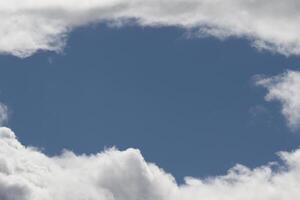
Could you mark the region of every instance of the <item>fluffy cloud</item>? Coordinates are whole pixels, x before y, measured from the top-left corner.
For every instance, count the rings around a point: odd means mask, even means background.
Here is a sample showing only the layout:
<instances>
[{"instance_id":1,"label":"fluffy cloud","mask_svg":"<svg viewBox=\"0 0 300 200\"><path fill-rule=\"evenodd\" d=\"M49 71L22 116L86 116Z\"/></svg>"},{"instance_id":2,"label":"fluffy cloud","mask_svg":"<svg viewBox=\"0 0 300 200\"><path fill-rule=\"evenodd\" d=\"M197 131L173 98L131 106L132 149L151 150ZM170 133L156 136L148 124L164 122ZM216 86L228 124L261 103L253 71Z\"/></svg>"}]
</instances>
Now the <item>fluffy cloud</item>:
<instances>
[{"instance_id":1,"label":"fluffy cloud","mask_svg":"<svg viewBox=\"0 0 300 200\"><path fill-rule=\"evenodd\" d=\"M279 154L283 161L283 165L273 163L252 170L244 166L238 165L232 169L224 176L201 179L188 177L183 185L178 185L173 177L154 164L146 162L139 151L135 149L130 149L123 151L112 149L93 155L76 155L68 150L59 156L50 157L31 147L26 147L17 140L15 135L9 128L0 128L0 200L7 200L123 200L193 200L197 199L216 200L298 200L300 195L300 150L290 153L284 152Z\"/></svg>"},{"instance_id":2,"label":"fluffy cloud","mask_svg":"<svg viewBox=\"0 0 300 200\"><path fill-rule=\"evenodd\" d=\"M260 49L264 49L287 55L295 54L300 55L300 15L299 11L300 7L300 2L296 0L241 0L138 0L30 0L16 0L4 1L0 1L0 53L12 54L21 57L29 56L39 50L61 51L64 47L68 32L77 27L87 25L93 23L108 23L116 25L125 25L129 22L133 22L141 26L174 26L179 27L193 31L198 36L211 35L219 38L236 37L243 37L249 39L253 45Z\"/></svg>"},{"instance_id":3,"label":"fluffy cloud","mask_svg":"<svg viewBox=\"0 0 300 200\"><path fill-rule=\"evenodd\" d=\"M300 71L287 71L287 72L277 76L271 77L258 77L257 84L265 87L268 89L268 93L265 98L268 101L276 100L281 102L282 106L282 113L287 120L288 124L292 129L296 129L300 128Z\"/></svg>"},{"instance_id":4,"label":"fluffy cloud","mask_svg":"<svg viewBox=\"0 0 300 200\"><path fill-rule=\"evenodd\" d=\"M7 106L0 102L0 126L7 122L8 118L8 110Z\"/></svg>"}]
</instances>

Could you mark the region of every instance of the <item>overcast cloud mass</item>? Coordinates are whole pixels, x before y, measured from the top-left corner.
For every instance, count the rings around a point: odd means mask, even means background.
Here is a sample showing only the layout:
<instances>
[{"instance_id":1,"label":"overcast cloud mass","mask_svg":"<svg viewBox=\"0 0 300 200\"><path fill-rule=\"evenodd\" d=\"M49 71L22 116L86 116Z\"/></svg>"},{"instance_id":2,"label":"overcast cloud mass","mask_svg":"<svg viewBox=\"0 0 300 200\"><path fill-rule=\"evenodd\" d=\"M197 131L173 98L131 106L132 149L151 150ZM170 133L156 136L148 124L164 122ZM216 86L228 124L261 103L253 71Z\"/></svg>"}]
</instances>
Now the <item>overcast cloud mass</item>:
<instances>
[{"instance_id":1,"label":"overcast cloud mass","mask_svg":"<svg viewBox=\"0 0 300 200\"><path fill-rule=\"evenodd\" d=\"M288 71L287 72L277 76L271 77L259 77L257 80L257 84L262 86L268 89L268 93L265 98L267 101L271 101L275 100L280 102L282 105L282 113L286 119L288 124L290 128L295 129L300 129L300 71Z\"/></svg>"},{"instance_id":2,"label":"overcast cloud mass","mask_svg":"<svg viewBox=\"0 0 300 200\"><path fill-rule=\"evenodd\" d=\"M216 200L298 200L300 195L300 150L291 153L281 152L280 156L284 164L280 165L275 163L266 165L252 170L244 166L238 165L228 171L227 175L205 179L186 178L186 184L178 185L173 176L165 172L156 165L146 162L138 150L130 149L123 151L112 149L93 155L77 155L67 151L58 157L50 157L31 147L23 146L16 138L14 133L9 128L0 128L0 200L7 200L120 200L193 200L197 199Z\"/></svg>"},{"instance_id":3,"label":"overcast cloud mass","mask_svg":"<svg viewBox=\"0 0 300 200\"><path fill-rule=\"evenodd\" d=\"M194 35L201 37L209 35L220 38L235 37L247 38L251 44L259 49L263 49L287 55L300 55L300 15L299 11L300 7L300 2L296 0L210 0L97 0L22 0L16 0L4 1L0 1L0 53L5 54L10 54L21 57L27 57L39 50L46 50L59 52L63 50L69 32L76 27L83 26L93 23L99 23L103 22L119 26L129 23L134 23L140 26L174 26L193 31Z\"/></svg>"}]
</instances>

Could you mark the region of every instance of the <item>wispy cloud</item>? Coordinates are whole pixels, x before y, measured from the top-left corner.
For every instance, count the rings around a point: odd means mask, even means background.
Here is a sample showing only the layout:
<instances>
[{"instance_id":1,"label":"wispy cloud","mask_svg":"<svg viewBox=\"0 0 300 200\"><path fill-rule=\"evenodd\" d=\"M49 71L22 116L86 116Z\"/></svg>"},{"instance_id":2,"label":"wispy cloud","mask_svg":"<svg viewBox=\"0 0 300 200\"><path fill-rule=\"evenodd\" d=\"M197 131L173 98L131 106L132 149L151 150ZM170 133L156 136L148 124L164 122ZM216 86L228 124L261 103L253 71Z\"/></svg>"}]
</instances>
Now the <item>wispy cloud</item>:
<instances>
[{"instance_id":1,"label":"wispy cloud","mask_svg":"<svg viewBox=\"0 0 300 200\"><path fill-rule=\"evenodd\" d=\"M154 164L146 162L139 151L135 149L130 149L123 151L112 149L93 155L77 155L71 152L66 152L59 156L49 157L36 149L22 145L16 138L15 134L9 128L0 128L0 200L81 200L85 199L94 200L188 200L202 199L209 200L288 200L298 200L300 195L300 150L291 153L281 152L280 156L284 164L270 164L253 169L238 165L228 171L227 175L203 179L188 177L183 185L178 185L172 175L167 173Z\"/></svg>"},{"instance_id":2,"label":"wispy cloud","mask_svg":"<svg viewBox=\"0 0 300 200\"><path fill-rule=\"evenodd\" d=\"M287 71L287 72L277 76L271 77L257 77L256 83L259 85L264 87L268 89L268 93L265 98L267 101L278 100L282 105L282 113L285 117L290 128L295 129L300 128L300 71Z\"/></svg>"},{"instance_id":3,"label":"wispy cloud","mask_svg":"<svg viewBox=\"0 0 300 200\"><path fill-rule=\"evenodd\" d=\"M77 27L87 25L93 23L108 23L118 25L125 25L129 21L133 22L140 26L174 26L194 31L196 36L201 36L208 35L220 38L235 37L240 37L247 38L255 47L287 55L300 55L300 15L299 13L300 5L299 1L293 0L242 0L155 0L77 0L16 0L4 1L0 1L0 52L6 54L12 54L21 57L29 56L39 50L61 51L65 44L68 32Z\"/></svg>"},{"instance_id":4,"label":"wispy cloud","mask_svg":"<svg viewBox=\"0 0 300 200\"><path fill-rule=\"evenodd\" d=\"M4 125L7 121L8 119L8 110L7 106L0 102L0 126Z\"/></svg>"}]
</instances>

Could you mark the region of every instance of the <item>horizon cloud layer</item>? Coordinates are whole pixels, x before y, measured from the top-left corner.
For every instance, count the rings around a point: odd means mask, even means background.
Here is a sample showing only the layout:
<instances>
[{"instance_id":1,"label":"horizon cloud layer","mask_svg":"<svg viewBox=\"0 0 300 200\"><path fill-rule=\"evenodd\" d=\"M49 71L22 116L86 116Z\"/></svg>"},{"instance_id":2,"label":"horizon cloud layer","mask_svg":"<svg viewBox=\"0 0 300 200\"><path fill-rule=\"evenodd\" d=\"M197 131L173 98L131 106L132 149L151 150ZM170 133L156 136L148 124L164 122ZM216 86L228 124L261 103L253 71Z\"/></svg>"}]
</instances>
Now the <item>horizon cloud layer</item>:
<instances>
[{"instance_id":1,"label":"horizon cloud layer","mask_svg":"<svg viewBox=\"0 0 300 200\"><path fill-rule=\"evenodd\" d=\"M22 145L10 129L3 127L0 130L0 200L7 200L96 200L192 200L196 199L215 200L298 200L300 195L300 149L293 152L283 152L279 154L284 164L273 163L253 169L238 164L225 175L203 179L187 177L184 184L178 185L172 175L167 173L156 165L145 161L138 149L131 149L120 151L113 148L97 154L87 155L78 155L66 150L62 155L50 157L35 148Z\"/></svg>"},{"instance_id":2,"label":"horizon cloud layer","mask_svg":"<svg viewBox=\"0 0 300 200\"><path fill-rule=\"evenodd\" d=\"M63 50L68 37L68 33L75 28L95 23L105 23L115 26L125 26L129 23L133 23L139 26L159 27L164 26L172 26L182 28L188 31L192 31L196 37L211 36L224 39L229 37L246 38L257 48L287 55L300 55L300 13L298 12L300 8L300 2L296 0L266 0L262 1L258 0L172 0L87 0L83 1L79 0L12 0L8 1L0 1L0 53L5 54L11 54L22 58L30 56L40 50L59 52Z\"/></svg>"}]
</instances>

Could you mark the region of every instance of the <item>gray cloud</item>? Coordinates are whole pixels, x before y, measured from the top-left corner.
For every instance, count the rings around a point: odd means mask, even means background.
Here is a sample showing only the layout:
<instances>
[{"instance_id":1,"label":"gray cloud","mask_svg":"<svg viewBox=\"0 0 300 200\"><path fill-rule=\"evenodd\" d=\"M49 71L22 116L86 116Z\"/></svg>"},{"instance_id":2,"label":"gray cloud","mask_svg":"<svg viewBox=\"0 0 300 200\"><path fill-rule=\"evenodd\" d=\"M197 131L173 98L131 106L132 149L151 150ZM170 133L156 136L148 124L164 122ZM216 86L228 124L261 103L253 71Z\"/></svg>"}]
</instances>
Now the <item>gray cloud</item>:
<instances>
[{"instance_id":1,"label":"gray cloud","mask_svg":"<svg viewBox=\"0 0 300 200\"><path fill-rule=\"evenodd\" d=\"M288 124L290 128L295 129L300 128L300 71L287 71L287 72L277 76L271 77L258 77L256 81L257 85L263 86L268 89L268 93L265 98L267 101L271 101L275 100L280 102L282 105L282 113L286 119Z\"/></svg>"},{"instance_id":2,"label":"gray cloud","mask_svg":"<svg viewBox=\"0 0 300 200\"><path fill-rule=\"evenodd\" d=\"M11 1L0 1L0 52L6 54L10 54L21 57L29 56L39 50L58 51L62 51L66 41L68 32L77 27L95 23L103 22L118 25L125 25L128 20L134 21L138 26L174 26L195 31L195 36L201 36L208 35L220 38L235 37L240 37L247 38L255 47L287 55L300 55L300 13L299 15L300 3L296 0L242 0L146 0L88 0L84 1L80 0L45 0L41 1L33 0L9 0Z\"/></svg>"},{"instance_id":3,"label":"gray cloud","mask_svg":"<svg viewBox=\"0 0 300 200\"><path fill-rule=\"evenodd\" d=\"M228 171L227 175L202 179L187 177L184 184L178 185L172 175L165 172L155 164L146 162L139 151L135 149L130 149L123 151L112 149L93 155L79 155L66 151L61 155L54 157L50 157L34 148L22 145L16 138L15 134L9 128L0 128L0 200L120 200L193 200L197 199L216 200L298 200L300 193L300 149L290 153L284 152L279 154L284 164L280 165L274 163L259 167L252 170L244 166L238 165Z\"/></svg>"}]
</instances>

